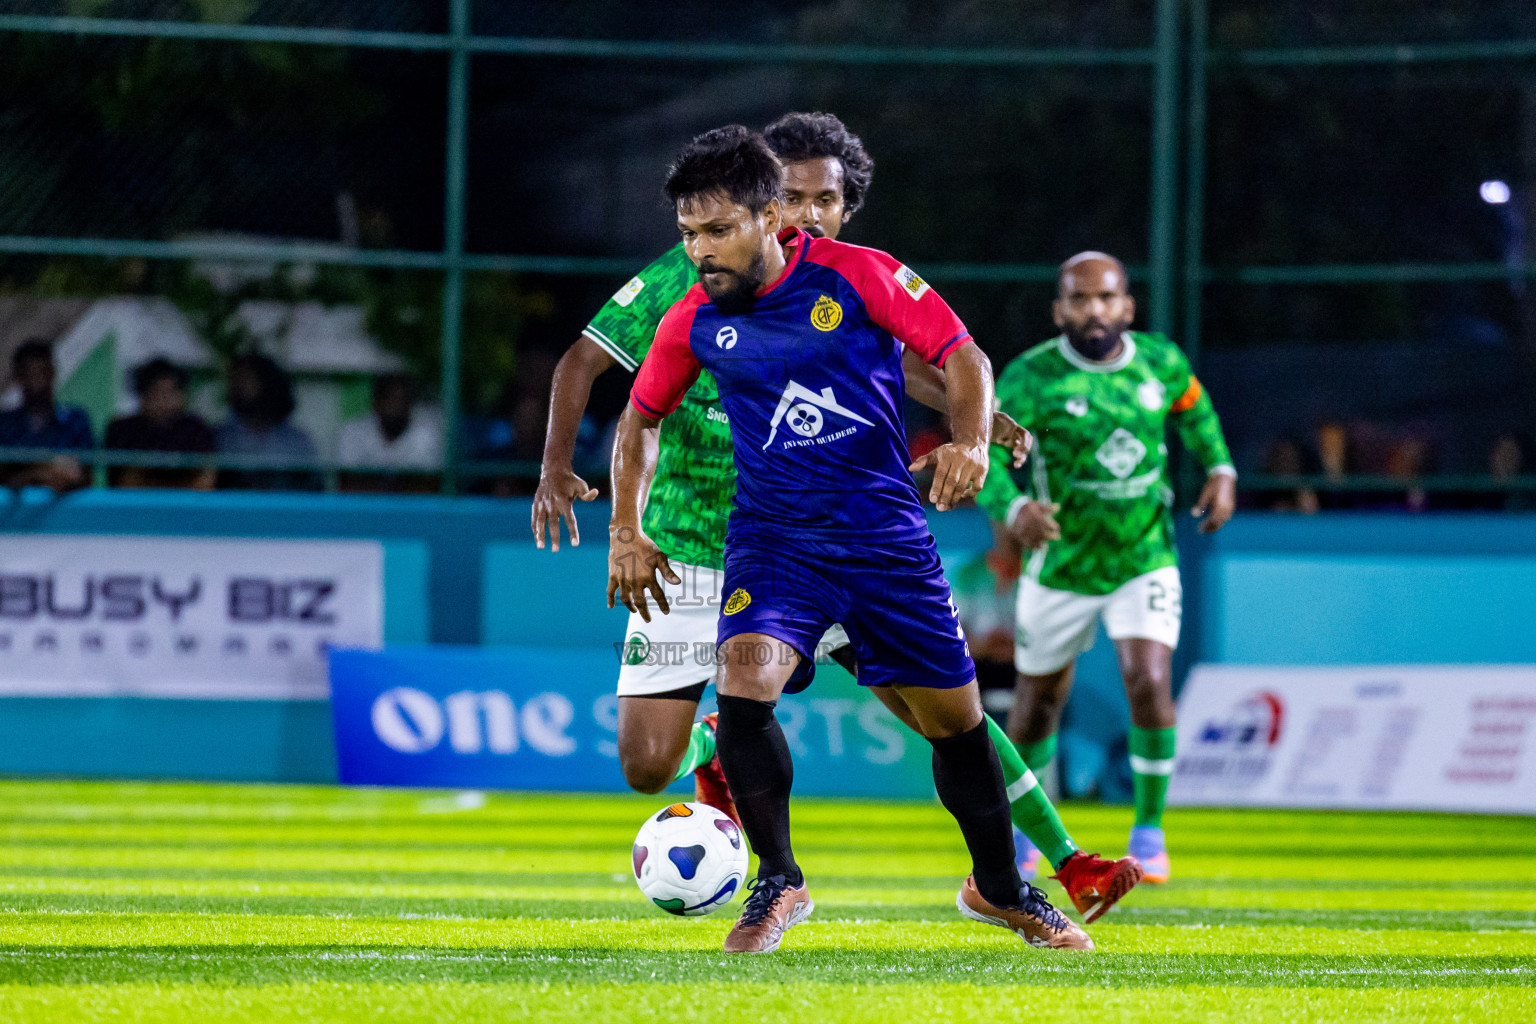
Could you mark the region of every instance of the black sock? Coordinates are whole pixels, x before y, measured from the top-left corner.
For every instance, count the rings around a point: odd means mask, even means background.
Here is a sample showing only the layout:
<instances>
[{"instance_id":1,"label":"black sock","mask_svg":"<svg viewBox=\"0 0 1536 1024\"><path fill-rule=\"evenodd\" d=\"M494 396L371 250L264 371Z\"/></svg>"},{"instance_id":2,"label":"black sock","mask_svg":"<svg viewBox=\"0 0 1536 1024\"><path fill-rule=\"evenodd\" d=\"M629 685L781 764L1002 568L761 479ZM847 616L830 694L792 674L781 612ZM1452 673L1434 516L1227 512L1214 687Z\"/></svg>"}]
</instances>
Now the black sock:
<instances>
[{"instance_id":1,"label":"black sock","mask_svg":"<svg viewBox=\"0 0 1536 1024\"><path fill-rule=\"evenodd\" d=\"M774 714L775 702L764 702L745 698L722 695L718 696L717 753L749 841L760 862L758 877L784 876L791 885L801 885L804 879L791 852L788 805L793 776L793 765L787 742Z\"/></svg>"},{"instance_id":2,"label":"black sock","mask_svg":"<svg viewBox=\"0 0 1536 1024\"><path fill-rule=\"evenodd\" d=\"M957 820L973 860L973 872L979 894L998 907L1020 906L1022 885L1015 861L1010 812L999 760L983 722L966 732L948 738L932 739L934 781L940 801Z\"/></svg>"}]
</instances>

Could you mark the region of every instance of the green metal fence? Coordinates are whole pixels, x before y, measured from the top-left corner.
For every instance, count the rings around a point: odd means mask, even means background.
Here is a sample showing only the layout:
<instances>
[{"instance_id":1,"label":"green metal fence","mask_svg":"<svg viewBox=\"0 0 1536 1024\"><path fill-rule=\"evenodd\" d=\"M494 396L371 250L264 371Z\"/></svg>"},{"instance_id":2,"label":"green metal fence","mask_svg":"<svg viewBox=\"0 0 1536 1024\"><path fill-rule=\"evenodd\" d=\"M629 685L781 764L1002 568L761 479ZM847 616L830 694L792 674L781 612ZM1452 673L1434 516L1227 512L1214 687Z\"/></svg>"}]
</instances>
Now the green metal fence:
<instances>
[{"instance_id":1,"label":"green metal fence","mask_svg":"<svg viewBox=\"0 0 1536 1024\"><path fill-rule=\"evenodd\" d=\"M1197 363L1208 288L1225 284L1295 284L1496 280L1519 274L1536 277L1536 263L1443 263L1210 266L1204 259L1208 93L1211 74L1251 68L1353 66L1389 69L1448 62L1529 60L1536 57L1536 38L1423 45L1350 46L1220 50L1210 46L1208 0L1155 0L1152 35L1142 47L979 48L658 41L482 35L471 32L471 0L448 0L446 30L435 33L11 14L0 14L0 34L13 33L336 47L441 54L447 59L442 248L434 251L354 248L304 244L0 235L0 253L170 260L223 259L421 269L443 274L441 390L448 456L440 486L447 492L458 490L462 471L487 471L456 460L459 423L465 274L480 271L621 276L638 266L629 255L594 256L466 252L466 178L473 61L489 56L535 61L555 58L625 63L701 61L758 65L1002 69L1131 68L1145 71L1152 115L1147 263L1132 270L1146 285L1149 328L1174 333ZM1045 263L924 263L925 276L942 281L1040 282L1053 280L1056 268Z\"/></svg>"}]
</instances>

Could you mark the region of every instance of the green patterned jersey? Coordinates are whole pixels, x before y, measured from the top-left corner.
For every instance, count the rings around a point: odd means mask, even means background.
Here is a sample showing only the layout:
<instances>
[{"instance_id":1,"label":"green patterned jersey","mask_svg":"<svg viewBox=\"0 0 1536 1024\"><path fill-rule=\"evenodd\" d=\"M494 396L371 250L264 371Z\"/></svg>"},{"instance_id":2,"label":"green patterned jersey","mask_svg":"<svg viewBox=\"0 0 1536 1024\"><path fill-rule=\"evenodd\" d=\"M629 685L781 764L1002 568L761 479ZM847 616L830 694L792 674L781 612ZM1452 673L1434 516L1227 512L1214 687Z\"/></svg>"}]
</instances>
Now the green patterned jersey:
<instances>
[{"instance_id":1,"label":"green patterned jersey","mask_svg":"<svg viewBox=\"0 0 1536 1024\"><path fill-rule=\"evenodd\" d=\"M1036 446L1024 471L1028 498L1058 503L1061 537L1030 557L1026 572L1046 587L1091 595L1105 595L1136 576L1176 563L1165 435L1166 420L1173 417L1183 442L1207 470L1230 470L1230 457L1214 409L1181 350L1162 335L1128 331L1121 357L1100 364L1081 357L1062 336L1037 346L1010 362L996 381L998 405L1036 435ZM1007 454L993 447L991 470L977 501L992 517L1005 521L1026 495L1009 474Z\"/></svg>"},{"instance_id":2,"label":"green patterned jersey","mask_svg":"<svg viewBox=\"0 0 1536 1024\"><path fill-rule=\"evenodd\" d=\"M720 404L716 382L708 372L702 372L676 412L664 420L660 429L658 461L641 526L669 559L722 570L726 527L733 504L736 482L728 420ZM626 370L634 372L648 352L661 319L698 278L680 243L640 272L604 304L583 333L610 354Z\"/></svg>"}]
</instances>

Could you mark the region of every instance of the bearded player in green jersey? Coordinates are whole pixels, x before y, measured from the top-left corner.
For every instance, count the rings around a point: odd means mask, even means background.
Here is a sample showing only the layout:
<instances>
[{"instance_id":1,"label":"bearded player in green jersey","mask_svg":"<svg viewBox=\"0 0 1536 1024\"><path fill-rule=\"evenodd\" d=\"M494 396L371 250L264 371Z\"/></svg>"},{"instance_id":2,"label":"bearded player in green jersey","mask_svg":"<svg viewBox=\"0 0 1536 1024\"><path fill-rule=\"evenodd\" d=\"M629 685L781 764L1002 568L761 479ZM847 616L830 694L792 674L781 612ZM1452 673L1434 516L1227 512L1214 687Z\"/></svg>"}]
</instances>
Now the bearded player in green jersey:
<instances>
[{"instance_id":1,"label":"bearded player in green jersey","mask_svg":"<svg viewBox=\"0 0 1536 1024\"><path fill-rule=\"evenodd\" d=\"M1026 495L996 458L977 501L991 516L1002 521L1029 556L1018 590L1016 617L1016 697L1007 729L1028 764L1038 773L1054 757L1061 710L1070 692L1076 658L1090 648L1100 618L1114 644L1131 711L1130 758L1134 778L1135 820L1128 846L1151 882L1165 882L1171 872L1161 821L1169 774L1174 764L1175 708L1171 691L1171 660L1181 626L1181 593L1166 467L1165 426L1171 417L1185 446L1204 466L1208 479L1193 509L1203 533L1217 530L1229 520L1235 507L1235 474L1215 411L1183 353L1163 335L1129 331L1136 310L1120 260L1088 251L1063 263L1052 314L1063 335L1032 348L1008 364L996 382L997 403L1037 437ZM1021 871L1033 855L1027 843L1021 842Z\"/></svg>"},{"instance_id":2,"label":"bearded player in green jersey","mask_svg":"<svg viewBox=\"0 0 1536 1024\"><path fill-rule=\"evenodd\" d=\"M654 793L692 772L698 799L736 816L715 751L713 715L695 724L696 708L715 672L715 643L726 524L734 501L735 479L729 428L713 379L705 372L661 431L657 467L643 517L643 529L669 559L679 578L667 581L665 614L631 613L619 676L618 752L625 779L637 791ZM533 503L532 524L537 546L559 547L559 521L564 519L573 544L580 543L572 503L598 495L572 469L575 435L595 378L616 364L635 371L648 350L662 316L699 278L680 244L642 271L609 300L557 366L540 484ZM859 139L833 115L794 113L770 125L764 135L784 165L785 223L833 239L863 203L874 168ZM1089 922L1097 918L1135 885L1142 872L1129 858L1111 862L1077 850L1041 786L1000 728L986 719L1002 763L1014 822L1047 855L1074 904ZM916 357L903 359L908 393L923 404L944 409L943 373ZM994 453L1005 463L1020 464L1029 446L1029 434L1001 414L993 422ZM857 672L846 636L835 626L819 646L847 669ZM876 686L873 691L908 727L917 728L911 713L894 688Z\"/></svg>"}]
</instances>

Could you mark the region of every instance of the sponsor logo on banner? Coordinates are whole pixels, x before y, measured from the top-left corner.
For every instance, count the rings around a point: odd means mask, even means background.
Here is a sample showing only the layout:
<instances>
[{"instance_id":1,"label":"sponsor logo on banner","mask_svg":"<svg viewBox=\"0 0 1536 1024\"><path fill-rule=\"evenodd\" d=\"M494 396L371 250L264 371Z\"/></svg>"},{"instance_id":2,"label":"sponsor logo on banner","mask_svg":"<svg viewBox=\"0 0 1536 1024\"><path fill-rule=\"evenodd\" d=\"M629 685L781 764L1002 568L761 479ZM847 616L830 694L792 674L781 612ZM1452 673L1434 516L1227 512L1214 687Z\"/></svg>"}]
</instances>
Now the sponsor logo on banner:
<instances>
[{"instance_id":1,"label":"sponsor logo on banner","mask_svg":"<svg viewBox=\"0 0 1536 1024\"><path fill-rule=\"evenodd\" d=\"M330 646L377 647L382 643L382 547L375 542L91 536L0 536L0 696L127 696L210 699L324 699L327 695L326 658Z\"/></svg>"},{"instance_id":2,"label":"sponsor logo on banner","mask_svg":"<svg viewBox=\"0 0 1536 1024\"><path fill-rule=\"evenodd\" d=\"M1268 773L1275 748L1279 742L1284 716L1284 702L1276 693L1257 691L1235 703L1221 715L1208 718L1199 731L1192 750L1181 759L1177 768L1190 779L1217 779L1232 790L1241 790L1260 780Z\"/></svg>"},{"instance_id":3,"label":"sponsor logo on banner","mask_svg":"<svg viewBox=\"0 0 1536 1024\"><path fill-rule=\"evenodd\" d=\"M502 789L626 791L617 758L618 698L614 692L616 673L611 651L423 646L391 648L375 652L340 650L330 653L332 704L340 780L352 784ZM818 674L817 695L785 697L776 712L795 761L797 794L930 798L932 791L930 747L842 671L831 666ZM691 779L679 785L691 791Z\"/></svg>"},{"instance_id":4,"label":"sponsor logo on banner","mask_svg":"<svg viewBox=\"0 0 1536 1024\"><path fill-rule=\"evenodd\" d=\"M1303 668L1197 665L1180 699L1178 758L1168 797L1174 804L1373 808L1536 813L1536 666L1354 666Z\"/></svg>"}]
</instances>

